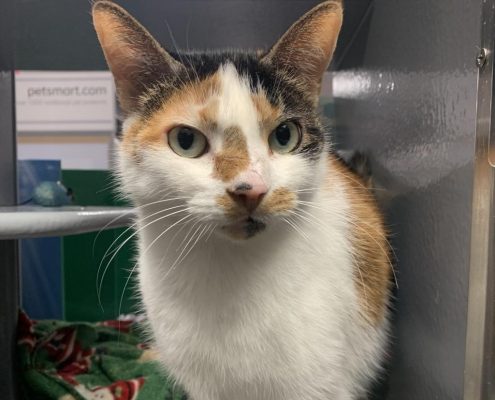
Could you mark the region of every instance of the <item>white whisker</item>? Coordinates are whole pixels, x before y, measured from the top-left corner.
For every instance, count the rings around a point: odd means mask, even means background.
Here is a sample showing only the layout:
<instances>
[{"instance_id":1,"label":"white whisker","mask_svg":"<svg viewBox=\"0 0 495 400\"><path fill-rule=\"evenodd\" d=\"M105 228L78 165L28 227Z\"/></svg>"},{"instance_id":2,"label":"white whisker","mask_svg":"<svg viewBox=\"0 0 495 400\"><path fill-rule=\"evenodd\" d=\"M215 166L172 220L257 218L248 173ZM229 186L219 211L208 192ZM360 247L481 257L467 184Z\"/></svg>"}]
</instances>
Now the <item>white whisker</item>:
<instances>
[{"instance_id":1,"label":"white whisker","mask_svg":"<svg viewBox=\"0 0 495 400\"><path fill-rule=\"evenodd\" d=\"M112 248L128 231L133 229L139 224L136 222L131 225L122 232L118 236L110 245L107 249L103 256L99 264L96 277L97 286L98 288L98 284L101 267L106 257L118 250L118 246L112 249ZM156 215L175 209L185 207L182 205L176 206L167 208L156 212L149 215L141 219L140 222L151 218ZM101 295L97 291L98 298Z\"/></svg>"},{"instance_id":2,"label":"white whisker","mask_svg":"<svg viewBox=\"0 0 495 400\"><path fill-rule=\"evenodd\" d=\"M298 233L309 243L310 243L310 241L308 237L302 231L293 220L292 220L288 217L286 218L281 218L287 223Z\"/></svg>"},{"instance_id":3,"label":"white whisker","mask_svg":"<svg viewBox=\"0 0 495 400\"><path fill-rule=\"evenodd\" d=\"M94 255L95 246L96 242L103 231L112 224L118 220L131 213L135 213L137 210L153 205L161 203L166 202L177 200L190 199L190 197L174 197L176 198L164 199L148 203L145 204L140 206L134 207L113 219L101 228L98 232L93 242L93 253Z\"/></svg>"},{"instance_id":4,"label":"white whisker","mask_svg":"<svg viewBox=\"0 0 495 400\"><path fill-rule=\"evenodd\" d=\"M189 240L187 242L183 247L182 250L172 265L171 268L174 268L177 263L182 260L181 258L184 253L191 242L194 238L197 232L201 229L201 225L198 226L198 227L191 236ZM200 220L198 220L193 226L193 227L202 221ZM186 257L188 253L189 255L189 250L186 254ZM191 248L195 246L193 244L193 246Z\"/></svg>"},{"instance_id":5,"label":"white whisker","mask_svg":"<svg viewBox=\"0 0 495 400\"><path fill-rule=\"evenodd\" d=\"M149 226L159 221L182 212L186 212L191 210L191 207L187 207L185 208L155 219L144 226L135 231L132 235L125 239L119 246L116 252L115 252L107 263L105 267L99 284L97 293L98 295L100 306L103 308L101 304L101 290L106 273L111 263L114 259L118 253L123 247L124 245L141 231L145 229ZM172 227L176 225L175 223Z\"/></svg>"}]
</instances>

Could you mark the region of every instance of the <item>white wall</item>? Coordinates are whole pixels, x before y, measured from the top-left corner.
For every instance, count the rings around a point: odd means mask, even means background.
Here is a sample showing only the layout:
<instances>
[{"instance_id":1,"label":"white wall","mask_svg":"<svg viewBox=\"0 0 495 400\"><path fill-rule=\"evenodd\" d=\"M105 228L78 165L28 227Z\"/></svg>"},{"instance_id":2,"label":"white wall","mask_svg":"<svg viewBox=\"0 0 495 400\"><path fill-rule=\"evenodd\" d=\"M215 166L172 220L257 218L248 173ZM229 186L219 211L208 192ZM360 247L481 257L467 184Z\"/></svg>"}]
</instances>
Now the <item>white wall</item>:
<instances>
[{"instance_id":1,"label":"white wall","mask_svg":"<svg viewBox=\"0 0 495 400\"><path fill-rule=\"evenodd\" d=\"M61 160L62 169L79 169L83 170L96 169L109 169L110 165L110 155L111 141L110 136L27 136L22 135L18 139L18 160L33 159L40 159Z\"/></svg>"}]
</instances>

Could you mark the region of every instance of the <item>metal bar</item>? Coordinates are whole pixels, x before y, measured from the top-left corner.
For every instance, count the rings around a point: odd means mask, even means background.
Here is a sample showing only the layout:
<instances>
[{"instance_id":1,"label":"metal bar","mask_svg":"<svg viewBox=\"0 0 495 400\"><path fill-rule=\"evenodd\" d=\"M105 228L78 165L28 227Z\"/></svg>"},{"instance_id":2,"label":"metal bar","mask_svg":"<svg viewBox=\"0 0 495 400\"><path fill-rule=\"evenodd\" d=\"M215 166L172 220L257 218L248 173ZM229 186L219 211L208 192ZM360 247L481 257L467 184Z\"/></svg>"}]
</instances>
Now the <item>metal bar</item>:
<instances>
[{"instance_id":1,"label":"metal bar","mask_svg":"<svg viewBox=\"0 0 495 400\"><path fill-rule=\"evenodd\" d=\"M16 204L17 196L17 187L16 166L17 162L16 147L14 72L14 36L15 0L0 0L0 7L0 206L10 206ZM17 318L19 306L18 251L18 241L10 241L0 241L0 361L0 386L2 390L1 399L12 400L18 398L17 384L15 370L16 360L15 353Z\"/></svg>"},{"instance_id":2,"label":"metal bar","mask_svg":"<svg viewBox=\"0 0 495 400\"><path fill-rule=\"evenodd\" d=\"M464 400L491 400L495 398L494 381L495 377L494 360L495 287L494 260L494 194L495 170L490 164L490 136L494 136L493 125L495 114L493 105L495 21L495 0L485 0L482 4L482 27L480 52L476 61L479 68L476 137L472 219L469 292L464 387Z\"/></svg>"}]
</instances>

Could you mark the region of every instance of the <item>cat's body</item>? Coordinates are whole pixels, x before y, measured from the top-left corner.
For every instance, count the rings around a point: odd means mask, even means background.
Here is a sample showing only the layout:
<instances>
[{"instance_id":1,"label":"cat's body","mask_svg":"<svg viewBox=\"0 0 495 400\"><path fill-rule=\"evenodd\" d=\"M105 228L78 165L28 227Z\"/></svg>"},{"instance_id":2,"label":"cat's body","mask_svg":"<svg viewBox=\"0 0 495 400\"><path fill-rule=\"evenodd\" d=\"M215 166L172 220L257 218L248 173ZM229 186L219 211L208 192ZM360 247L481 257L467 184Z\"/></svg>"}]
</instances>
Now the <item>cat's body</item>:
<instances>
[{"instance_id":1,"label":"cat's body","mask_svg":"<svg viewBox=\"0 0 495 400\"><path fill-rule=\"evenodd\" d=\"M281 222L244 244L226 243L224 239L213 234L207 242L199 242L186 260L171 272L166 268L174 263L178 254L173 252L163 260L163 243L146 252L146 247L167 227L161 224L141 235L140 282L141 291L164 365L188 390L194 400L303 400L344 400L357 399L379 370L386 342L387 323L385 318L376 323L369 323L363 303L363 296L372 296L355 290L359 284L351 254L353 225L345 219L351 205L344 188L350 182L336 172L332 162L325 161L322 189L314 195L315 207L339 211L333 214L315 209L310 211L325 228L324 232L314 226L317 222L298 221L298 225L308 238L303 238ZM276 248L284 248L283 254L277 254ZM156 210L140 213L143 217Z\"/></svg>"},{"instance_id":2,"label":"cat's body","mask_svg":"<svg viewBox=\"0 0 495 400\"><path fill-rule=\"evenodd\" d=\"M340 2L325 2L302 18L269 53L262 55L242 53L174 57L164 52L132 18L114 4L102 0L94 6L95 26L118 87L120 100L128 115L119 152L119 174L124 190L137 205L139 241L139 287L162 364L194 400L355 400L364 395L379 371L387 343L389 274L388 249L382 219L367 186L332 153L316 112L315 105L321 76L333 51L342 16Z\"/></svg>"}]
</instances>

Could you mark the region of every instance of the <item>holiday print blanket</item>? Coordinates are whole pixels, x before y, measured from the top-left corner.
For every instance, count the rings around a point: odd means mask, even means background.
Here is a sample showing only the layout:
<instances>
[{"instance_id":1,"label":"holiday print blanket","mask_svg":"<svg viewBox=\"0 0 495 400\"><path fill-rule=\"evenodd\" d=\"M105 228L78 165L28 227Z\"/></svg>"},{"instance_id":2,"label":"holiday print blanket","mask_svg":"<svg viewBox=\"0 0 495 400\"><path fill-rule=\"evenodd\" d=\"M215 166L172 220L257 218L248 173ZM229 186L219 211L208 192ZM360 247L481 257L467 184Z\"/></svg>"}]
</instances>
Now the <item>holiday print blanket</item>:
<instances>
[{"instance_id":1,"label":"holiday print blanket","mask_svg":"<svg viewBox=\"0 0 495 400\"><path fill-rule=\"evenodd\" d=\"M179 400L187 399L184 393L171 379L167 378L156 362L153 351L142 340L142 325L134 320L118 321L107 321L99 323L72 323L60 321L34 321L30 319L22 312L19 319L18 350L23 392L26 399L33 400Z\"/></svg>"}]
</instances>

